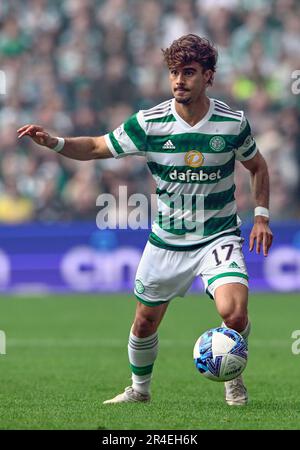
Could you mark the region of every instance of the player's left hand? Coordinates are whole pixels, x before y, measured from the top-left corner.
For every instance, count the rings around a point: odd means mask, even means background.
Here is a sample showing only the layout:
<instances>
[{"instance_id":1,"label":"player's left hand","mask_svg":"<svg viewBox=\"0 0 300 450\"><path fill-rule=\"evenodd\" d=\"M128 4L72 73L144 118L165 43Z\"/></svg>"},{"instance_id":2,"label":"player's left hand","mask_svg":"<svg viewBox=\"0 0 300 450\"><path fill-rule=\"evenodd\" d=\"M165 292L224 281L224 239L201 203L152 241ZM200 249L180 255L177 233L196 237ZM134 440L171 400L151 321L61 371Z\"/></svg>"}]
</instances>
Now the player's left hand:
<instances>
[{"instance_id":1,"label":"player's left hand","mask_svg":"<svg viewBox=\"0 0 300 450\"><path fill-rule=\"evenodd\" d=\"M263 217L258 217L258 215L255 219L255 223L250 234L249 249L251 252L254 248L255 242L256 240L256 253L259 255L262 245L264 257L268 256L268 252L272 244L273 238L273 234L269 226L269 221Z\"/></svg>"}]
</instances>

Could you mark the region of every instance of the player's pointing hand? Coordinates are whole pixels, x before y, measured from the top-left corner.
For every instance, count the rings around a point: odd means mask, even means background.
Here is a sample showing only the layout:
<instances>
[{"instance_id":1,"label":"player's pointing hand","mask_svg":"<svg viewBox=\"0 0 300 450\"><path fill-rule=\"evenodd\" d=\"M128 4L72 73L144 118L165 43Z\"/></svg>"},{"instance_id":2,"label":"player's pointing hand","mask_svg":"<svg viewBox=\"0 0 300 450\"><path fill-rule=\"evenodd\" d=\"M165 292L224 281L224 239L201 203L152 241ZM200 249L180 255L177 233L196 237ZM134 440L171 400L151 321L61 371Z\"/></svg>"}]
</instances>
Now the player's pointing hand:
<instances>
[{"instance_id":1,"label":"player's pointing hand","mask_svg":"<svg viewBox=\"0 0 300 450\"><path fill-rule=\"evenodd\" d=\"M19 134L17 139L20 139L26 135L32 137L33 141L40 145L45 146L52 148L56 146L57 142L57 138L52 137L49 133L44 130L42 126L31 124L27 124L29 125L25 125L17 130Z\"/></svg>"}]
</instances>

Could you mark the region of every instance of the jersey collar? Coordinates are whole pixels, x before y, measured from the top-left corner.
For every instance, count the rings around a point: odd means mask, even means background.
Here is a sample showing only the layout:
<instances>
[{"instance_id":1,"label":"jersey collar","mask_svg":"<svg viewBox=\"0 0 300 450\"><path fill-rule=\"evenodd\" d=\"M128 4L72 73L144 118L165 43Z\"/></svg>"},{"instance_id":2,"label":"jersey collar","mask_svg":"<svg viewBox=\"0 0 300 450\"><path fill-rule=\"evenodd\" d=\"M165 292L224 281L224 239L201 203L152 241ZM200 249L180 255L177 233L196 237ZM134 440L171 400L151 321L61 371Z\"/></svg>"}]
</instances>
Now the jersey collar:
<instances>
[{"instance_id":1,"label":"jersey collar","mask_svg":"<svg viewBox=\"0 0 300 450\"><path fill-rule=\"evenodd\" d=\"M213 99L209 98L210 104L209 108L205 116L197 123L193 126L192 126L185 121L177 112L175 106L175 98L173 98L171 102L171 109L172 113L176 119L180 122L183 127L189 130L192 130L200 127L209 120L213 113L214 107L214 103Z\"/></svg>"}]
</instances>

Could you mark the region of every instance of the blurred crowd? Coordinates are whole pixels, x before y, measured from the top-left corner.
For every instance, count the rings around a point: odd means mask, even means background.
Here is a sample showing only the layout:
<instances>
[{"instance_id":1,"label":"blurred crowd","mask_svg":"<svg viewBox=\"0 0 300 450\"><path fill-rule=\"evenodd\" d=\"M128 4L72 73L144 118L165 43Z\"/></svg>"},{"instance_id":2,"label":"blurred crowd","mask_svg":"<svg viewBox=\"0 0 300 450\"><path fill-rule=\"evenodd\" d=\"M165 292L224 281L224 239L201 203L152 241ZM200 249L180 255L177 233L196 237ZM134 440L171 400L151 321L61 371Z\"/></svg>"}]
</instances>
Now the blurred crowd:
<instances>
[{"instance_id":1,"label":"blurred crowd","mask_svg":"<svg viewBox=\"0 0 300 450\"><path fill-rule=\"evenodd\" d=\"M16 129L27 123L38 123L55 135L69 136L100 135L115 128L126 118L137 110L150 107L170 97L167 70L162 60L161 49L166 47L179 36L191 32L207 37L215 43L219 52L218 67L214 85L208 92L211 97L219 98L237 109L245 110L260 150L267 160L271 177L271 213L273 219L291 219L300 217L300 80L300 28L300 5L299 0L38 0L0 0L0 70L6 74L6 95L0 95L0 223L23 222L31 220L49 221L79 219L84 220L95 219L97 211L96 199L100 193L112 193L118 196L119 185L128 185L128 194L155 192L154 183L143 158L138 157L92 162L78 162L62 157L47 149L37 146L28 137L17 142ZM237 164L237 201L241 217L246 220L253 217L253 202L251 197L249 176L241 164Z\"/></svg>"}]
</instances>

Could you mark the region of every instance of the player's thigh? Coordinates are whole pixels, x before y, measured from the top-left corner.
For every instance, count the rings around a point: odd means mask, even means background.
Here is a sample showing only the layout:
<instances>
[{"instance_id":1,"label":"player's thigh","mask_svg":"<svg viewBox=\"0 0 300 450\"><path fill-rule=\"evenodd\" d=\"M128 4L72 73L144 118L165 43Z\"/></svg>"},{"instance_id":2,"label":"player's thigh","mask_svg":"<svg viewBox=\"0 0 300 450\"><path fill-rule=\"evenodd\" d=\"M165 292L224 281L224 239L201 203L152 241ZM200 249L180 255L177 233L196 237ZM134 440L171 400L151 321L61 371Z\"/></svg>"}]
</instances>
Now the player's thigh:
<instances>
[{"instance_id":1,"label":"player's thigh","mask_svg":"<svg viewBox=\"0 0 300 450\"><path fill-rule=\"evenodd\" d=\"M228 294L238 292L246 292L248 287L248 274L242 250L243 239L237 236L225 236L208 245L205 251L205 256L201 265L201 274L205 287L206 291L210 297L215 299L215 295L217 291L221 286L225 286L229 284L233 285L237 284L236 289L224 288ZM239 285L245 286L240 288Z\"/></svg>"},{"instance_id":2,"label":"player's thigh","mask_svg":"<svg viewBox=\"0 0 300 450\"><path fill-rule=\"evenodd\" d=\"M162 304L169 301L178 296L183 297L191 285L195 275L193 261L185 251L173 251L160 248L155 246L148 242L146 246L138 268L136 276L134 293L139 301L150 307L155 305Z\"/></svg>"}]
</instances>

